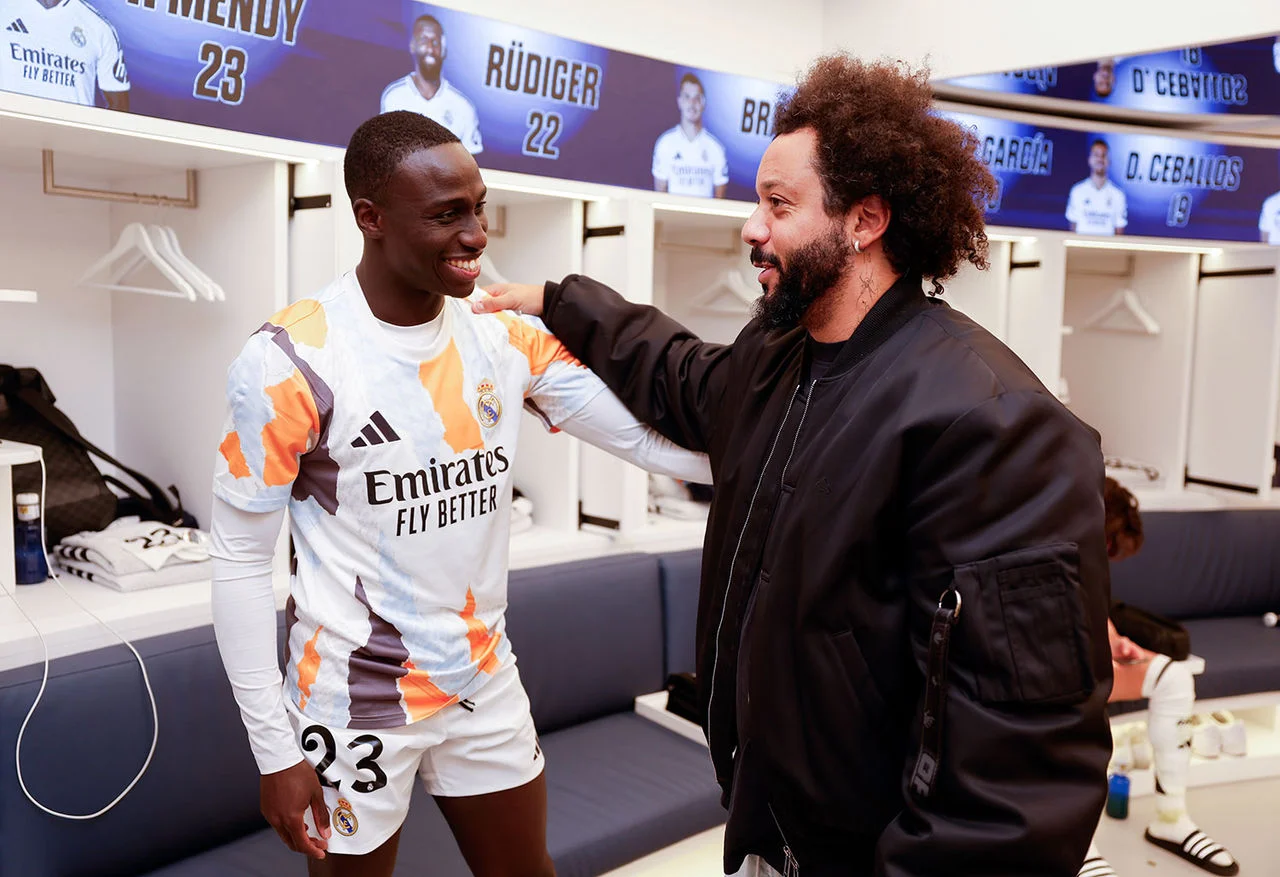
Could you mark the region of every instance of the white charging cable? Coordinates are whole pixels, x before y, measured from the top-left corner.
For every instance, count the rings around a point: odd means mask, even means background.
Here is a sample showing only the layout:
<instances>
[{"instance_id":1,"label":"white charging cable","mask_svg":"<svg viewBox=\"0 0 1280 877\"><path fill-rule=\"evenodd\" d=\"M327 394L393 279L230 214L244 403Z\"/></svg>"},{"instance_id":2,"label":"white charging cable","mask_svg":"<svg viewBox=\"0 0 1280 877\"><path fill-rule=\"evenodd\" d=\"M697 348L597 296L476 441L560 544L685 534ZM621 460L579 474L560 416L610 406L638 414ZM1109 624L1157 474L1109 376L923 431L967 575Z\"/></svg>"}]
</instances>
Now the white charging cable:
<instances>
[{"instance_id":1,"label":"white charging cable","mask_svg":"<svg viewBox=\"0 0 1280 877\"><path fill-rule=\"evenodd\" d=\"M40 457L41 477L41 547L46 559L50 574L62 592L74 603L110 632L132 652L140 668L151 706L153 725L153 737L147 757L135 777L117 797L97 812L89 814L68 814L51 809L37 800L26 786L23 775L21 759L22 742L28 725L43 697L47 686L50 664L48 644L36 623L22 608L14 594L13 603L32 626L40 640L44 654L43 675L39 691L20 728L15 748L15 760L19 785L29 801L43 812L62 819L82 821L95 819L110 811L133 790L150 765L158 742L158 712L155 698L144 661L134 646L109 624L77 600L63 585L49 557L44 524L47 475L42 453Z\"/></svg>"}]
</instances>

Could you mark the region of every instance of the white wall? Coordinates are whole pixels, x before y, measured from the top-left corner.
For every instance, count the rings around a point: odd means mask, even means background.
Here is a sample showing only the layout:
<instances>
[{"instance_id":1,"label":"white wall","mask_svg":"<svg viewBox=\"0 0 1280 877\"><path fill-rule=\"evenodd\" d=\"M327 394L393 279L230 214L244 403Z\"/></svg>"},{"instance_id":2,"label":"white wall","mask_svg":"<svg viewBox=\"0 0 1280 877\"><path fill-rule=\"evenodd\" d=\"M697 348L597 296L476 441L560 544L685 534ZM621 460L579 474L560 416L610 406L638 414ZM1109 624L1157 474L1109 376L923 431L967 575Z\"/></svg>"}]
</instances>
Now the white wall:
<instances>
[{"instance_id":1,"label":"white wall","mask_svg":"<svg viewBox=\"0 0 1280 877\"><path fill-rule=\"evenodd\" d=\"M0 303L0 362L20 367L36 367L42 372L57 397L57 404L88 439L110 453L114 450L112 303L110 291L75 285L84 270L112 245L106 203L43 194L40 172L0 170L0 204L13 205L13 209L0 210L0 287L36 290L40 297L37 304Z\"/></svg>"},{"instance_id":2,"label":"white wall","mask_svg":"<svg viewBox=\"0 0 1280 877\"><path fill-rule=\"evenodd\" d=\"M719 284L726 270L739 271L747 290L758 294L760 287L753 279L757 271L749 265L749 250L741 239L742 220L725 217L687 216L661 212L655 229L654 278L654 303L707 342L731 343L750 319L751 306Z\"/></svg>"},{"instance_id":3,"label":"white wall","mask_svg":"<svg viewBox=\"0 0 1280 877\"><path fill-rule=\"evenodd\" d=\"M494 209L490 210L490 236L487 251L496 269L511 281L558 278L581 271L581 232L584 206L580 201L559 198L509 203L505 206L505 230L501 236L494 235ZM576 530L578 518L580 457L578 441L565 433L549 434L535 415L522 413L518 452L514 463L513 482L534 504L534 520L536 525L564 530ZM490 202L501 205L505 194L500 191L491 189Z\"/></svg>"},{"instance_id":4,"label":"white wall","mask_svg":"<svg viewBox=\"0 0 1280 877\"><path fill-rule=\"evenodd\" d=\"M917 64L928 57L934 78L1083 61L1101 57L1230 40L1251 35L1280 32L1280 5L1266 0L1220 0L1209 7L1198 0L1171 0L1163 3L1113 2L1094 0L1073 3L1013 4L999 0L971 0L963 3L944 0L899 0L895 3L824 0L823 49L843 48L868 59L887 55Z\"/></svg>"},{"instance_id":5,"label":"white wall","mask_svg":"<svg viewBox=\"0 0 1280 877\"><path fill-rule=\"evenodd\" d=\"M1270 483L1274 428L1274 386L1276 379L1277 284L1274 276L1206 278L1201 282L1198 309L1187 474L1202 479L1256 488Z\"/></svg>"},{"instance_id":6,"label":"white wall","mask_svg":"<svg viewBox=\"0 0 1280 877\"><path fill-rule=\"evenodd\" d=\"M213 467L226 409L225 394L226 370L249 336L287 302L287 170L283 164L265 162L200 172L200 208L163 210L135 205L111 205L113 234L133 220L174 226L185 254L226 290L226 302L190 301L122 292L114 293L116 435L120 459L163 485L177 484L185 504L207 528Z\"/></svg>"},{"instance_id":7,"label":"white wall","mask_svg":"<svg viewBox=\"0 0 1280 877\"><path fill-rule=\"evenodd\" d=\"M1009 273L1008 325L1006 343L1026 363L1049 390L1057 394L1061 393L1060 378L1062 371L1062 325L1066 251L1057 237L1049 235L1014 244L1012 248L1012 265L1029 266L1038 263L1038 267L1015 267Z\"/></svg>"},{"instance_id":8,"label":"white wall","mask_svg":"<svg viewBox=\"0 0 1280 877\"><path fill-rule=\"evenodd\" d=\"M955 277L945 283L945 291L941 299L968 316L1001 340L1007 340L1011 243L998 241L990 243L988 260L991 266L985 270L978 270L966 262ZM926 292L931 289L931 284L925 283Z\"/></svg>"},{"instance_id":9,"label":"white wall","mask_svg":"<svg viewBox=\"0 0 1280 877\"><path fill-rule=\"evenodd\" d=\"M679 63L783 82L793 82L796 75L820 49L822 41L822 0L795 0L783 7L768 0L614 0L586 5L582 0L541 0L535 4L521 0L439 0L438 5L502 20L613 49Z\"/></svg>"},{"instance_id":10,"label":"white wall","mask_svg":"<svg viewBox=\"0 0 1280 877\"><path fill-rule=\"evenodd\" d=\"M1065 320L1076 331L1063 339L1062 368L1070 386L1070 409L1101 433L1104 453L1153 464L1160 470L1165 486L1181 487L1186 457L1186 427L1189 405L1189 383L1196 284L1196 256L1180 254L1072 250L1069 257L1066 278ZM1085 329L1082 325L1109 302L1114 293L1131 288L1160 327L1159 335Z\"/></svg>"},{"instance_id":11,"label":"white wall","mask_svg":"<svg viewBox=\"0 0 1280 877\"><path fill-rule=\"evenodd\" d=\"M1203 277L1199 289L1188 452L1189 475L1207 480L1260 488L1265 496L1271 483L1277 425L1276 410L1280 379L1280 280L1274 275ZM1274 248L1256 249L1230 249L1204 256L1201 267L1207 273L1257 269L1276 269L1280 254Z\"/></svg>"},{"instance_id":12,"label":"white wall","mask_svg":"<svg viewBox=\"0 0 1280 877\"><path fill-rule=\"evenodd\" d=\"M340 274L353 268L359 260L360 248L358 244L353 252L349 245L353 238L359 240L350 204L345 191L341 164L336 162L319 162L309 165L297 165L295 169L294 194L299 197L318 195L331 195L332 207L298 210L289 221L289 301L295 301L313 296L326 287Z\"/></svg>"}]
</instances>

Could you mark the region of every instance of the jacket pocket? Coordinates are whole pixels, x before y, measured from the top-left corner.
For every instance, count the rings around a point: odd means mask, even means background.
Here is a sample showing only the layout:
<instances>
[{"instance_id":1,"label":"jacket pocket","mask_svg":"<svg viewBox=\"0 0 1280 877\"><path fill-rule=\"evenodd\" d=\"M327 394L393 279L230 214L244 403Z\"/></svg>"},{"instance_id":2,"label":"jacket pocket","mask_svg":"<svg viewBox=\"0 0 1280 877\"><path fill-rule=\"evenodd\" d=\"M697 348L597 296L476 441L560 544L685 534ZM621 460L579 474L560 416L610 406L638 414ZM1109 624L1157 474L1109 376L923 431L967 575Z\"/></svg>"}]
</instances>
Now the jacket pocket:
<instances>
[{"instance_id":1,"label":"jacket pocket","mask_svg":"<svg viewBox=\"0 0 1280 877\"><path fill-rule=\"evenodd\" d=\"M844 676L857 700L861 702L872 726L879 727L886 710L886 705L876 686L860 647L852 630L847 630L830 635L830 642L839 660Z\"/></svg>"},{"instance_id":2,"label":"jacket pocket","mask_svg":"<svg viewBox=\"0 0 1280 877\"><path fill-rule=\"evenodd\" d=\"M1096 683L1090 659L1090 637L1082 602L1079 557L1076 544L1058 543L1014 552L955 568L955 584L964 599L964 611L957 624L964 648L962 661L972 673L978 698L989 703L1071 702L1086 698Z\"/></svg>"}]
</instances>

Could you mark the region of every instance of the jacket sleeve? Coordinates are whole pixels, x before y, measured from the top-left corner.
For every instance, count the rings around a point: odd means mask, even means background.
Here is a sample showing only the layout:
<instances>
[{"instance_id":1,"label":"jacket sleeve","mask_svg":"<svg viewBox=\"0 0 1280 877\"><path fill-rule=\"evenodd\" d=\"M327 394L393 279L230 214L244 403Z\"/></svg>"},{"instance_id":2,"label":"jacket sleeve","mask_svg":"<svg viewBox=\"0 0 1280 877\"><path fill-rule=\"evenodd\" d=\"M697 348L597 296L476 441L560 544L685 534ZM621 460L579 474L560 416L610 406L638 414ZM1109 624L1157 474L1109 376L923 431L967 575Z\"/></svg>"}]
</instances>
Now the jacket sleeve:
<instances>
[{"instance_id":1,"label":"jacket sleeve","mask_svg":"<svg viewBox=\"0 0 1280 877\"><path fill-rule=\"evenodd\" d=\"M589 278L571 274L563 282L546 284L543 320L571 353L601 377L609 387L638 419L648 424L673 441L692 450L706 452L728 384L732 346L706 343L656 308L630 303L610 288Z\"/></svg>"},{"instance_id":2,"label":"jacket sleeve","mask_svg":"<svg viewBox=\"0 0 1280 877\"><path fill-rule=\"evenodd\" d=\"M1104 539L1102 490L1104 470L1096 435L1043 392L1015 392L992 397L952 421L924 455L907 488L903 512L912 564L910 612L911 649L923 679L929 678L931 628L941 595L954 587L963 603L951 631L943 711L928 721L941 721L936 767L920 754L926 720L925 683L916 713L903 776L906 806L881 836L877 852L876 877L914 877L952 872L997 877L1034 874L1073 877L1081 865L1104 803L1111 742L1105 710L1111 679L1106 623L1109 600L1109 578Z\"/></svg>"}]
</instances>

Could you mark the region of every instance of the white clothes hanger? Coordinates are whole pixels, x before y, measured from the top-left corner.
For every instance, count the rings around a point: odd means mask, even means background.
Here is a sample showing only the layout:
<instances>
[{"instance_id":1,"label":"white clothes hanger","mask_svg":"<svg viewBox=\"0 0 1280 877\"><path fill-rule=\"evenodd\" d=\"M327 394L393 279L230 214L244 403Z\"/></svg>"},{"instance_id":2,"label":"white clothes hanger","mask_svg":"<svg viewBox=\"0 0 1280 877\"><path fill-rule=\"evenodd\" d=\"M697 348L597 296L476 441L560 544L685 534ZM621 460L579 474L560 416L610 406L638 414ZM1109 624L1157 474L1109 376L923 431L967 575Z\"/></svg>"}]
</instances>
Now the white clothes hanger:
<instances>
[{"instance_id":1,"label":"white clothes hanger","mask_svg":"<svg viewBox=\"0 0 1280 877\"><path fill-rule=\"evenodd\" d=\"M171 263L210 301L226 301L226 296L222 288L188 258L182 250L176 231L171 226L148 226L154 241L158 236L164 242L156 241L161 254L169 258Z\"/></svg>"},{"instance_id":2,"label":"white clothes hanger","mask_svg":"<svg viewBox=\"0 0 1280 877\"><path fill-rule=\"evenodd\" d=\"M114 247L85 271L80 280L80 284L115 290L127 291L171 297L185 298L193 302L197 300L196 290L160 253L144 226L139 223L128 223L122 232ZM120 283L124 276L142 263L137 257L137 252L154 265L161 274L173 284L177 291L126 285ZM110 283L94 281L95 276L118 261L127 257L131 264L126 270L113 272Z\"/></svg>"},{"instance_id":3,"label":"white clothes hanger","mask_svg":"<svg viewBox=\"0 0 1280 877\"><path fill-rule=\"evenodd\" d=\"M1160 325L1145 308L1135 293L1130 288L1116 292L1106 305L1084 322L1080 328L1151 335L1158 335L1161 331ZM1119 314L1127 314L1130 319L1124 324L1117 324L1113 317Z\"/></svg>"},{"instance_id":4,"label":"white clothes hanger","mask_svg":"<svg viewBox=\"0 0 1280 877\"><path fill-rule=\"evenodd\" d=\"M701 312L710 313L742 315L752 306L759 297L759 293L751 288L738 270L730 268L723 271L710 286L697 294L690 301L692 308Z\"/></svg>"},{"instance_id":5,"label":"white clothes hanger","mask_svg":"<svg viewBox=\"0 0 1280 877\"><path fill-rule=\"evenodd\" d=\"M205 298L210 301L225 301L225 293L220 286L186 257L182 250L175 231L169 226L148 225L146 229L159 254ZM119 283L122 278L140 266L146 257L142 252L138 251L133 253L129 259L119 262L109 278L109 283Z\"/></svg>"}]
</instances>

